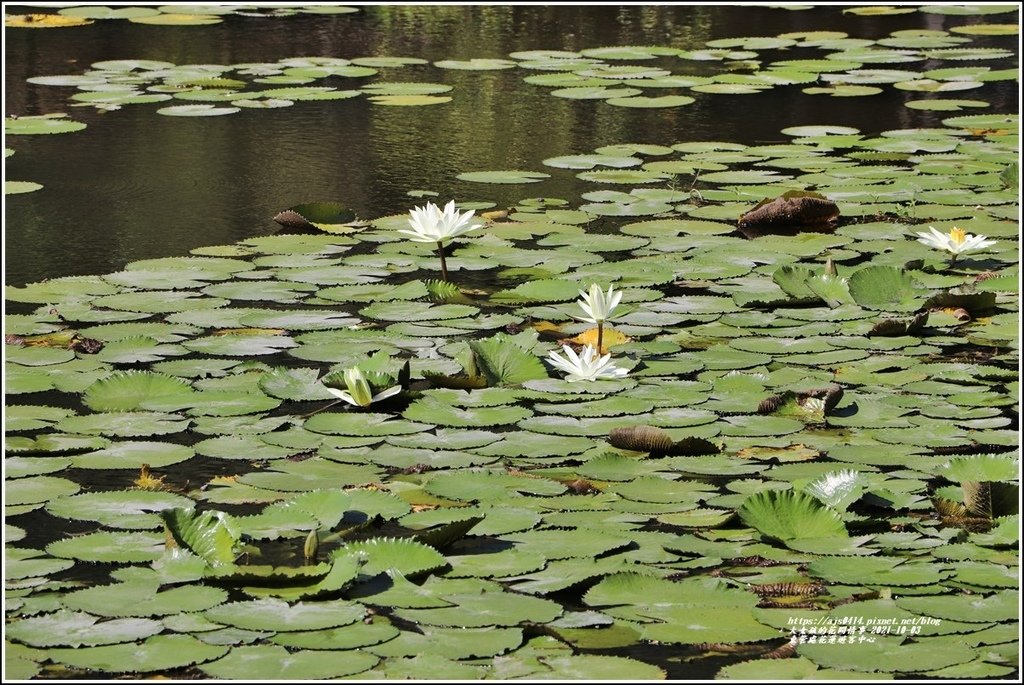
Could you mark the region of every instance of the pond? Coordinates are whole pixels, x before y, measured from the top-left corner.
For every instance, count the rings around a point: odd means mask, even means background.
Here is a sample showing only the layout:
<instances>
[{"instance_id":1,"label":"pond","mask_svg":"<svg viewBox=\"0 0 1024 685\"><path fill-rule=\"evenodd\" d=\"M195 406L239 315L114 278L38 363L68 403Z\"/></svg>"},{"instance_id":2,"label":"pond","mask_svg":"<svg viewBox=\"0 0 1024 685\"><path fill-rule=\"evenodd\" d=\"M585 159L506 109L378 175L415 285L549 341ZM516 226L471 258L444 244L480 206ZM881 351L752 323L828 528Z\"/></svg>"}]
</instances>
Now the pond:
<instances>
[{"instance_id":1,"label":"pond","mask_svg":"<svg viewBox=\"0 0 1024 685\"><path fill-rule=\"evenodd\" d=\"M253 679L642 679L1009 678L1019 671L1019 106L1018 5L897 7L424 5L311 6L10 7L5 36L5 486L6 676L14 678L141 677Z\"/></svg>"}]
</instances>

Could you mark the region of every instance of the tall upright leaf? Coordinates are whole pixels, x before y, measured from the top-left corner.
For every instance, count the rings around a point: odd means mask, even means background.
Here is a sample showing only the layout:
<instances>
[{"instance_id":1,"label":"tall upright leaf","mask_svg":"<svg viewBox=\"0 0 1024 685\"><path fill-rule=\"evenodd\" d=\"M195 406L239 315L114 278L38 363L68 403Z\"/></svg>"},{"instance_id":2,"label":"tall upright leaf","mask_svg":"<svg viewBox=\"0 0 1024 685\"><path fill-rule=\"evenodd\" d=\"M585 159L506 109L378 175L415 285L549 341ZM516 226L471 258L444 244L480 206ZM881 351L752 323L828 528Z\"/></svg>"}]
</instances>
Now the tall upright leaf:
<instances>
[{"instance_id":1,"label":"tall upright leaf","mask_svg":"<svg viewBox=\"0 0 1024 685\"><path fill-rule=\"evenodd\" d=\"M785 542L806 538L847 537L847 532L839 514L825 506L811 495L790 491L762 491L747 498L737 512L744 523L756 529L765 536Z\"/></svg>"},{"instance_id":2,"label":"tall upright leaf","mask_svg":"<svg viewBox=\"0 0 1024 685\"><path fill-rule=\"evenodd\" d=\"M168 532L179 546L189 549L212 565L229 564L234 561L238 553L241 533L228 514L218 511L207 511L199 513L189 509L175 508L161 511L160 515L166 525Z\"/></svg>"},{"instance_id":3,"label":"tall upright leaf","mask_svg":"<svg viewBox=\"0 0 1024 685\"><path fill-rule=\"evenodd\" d=\"M489 339L470 342L470 347L476 355L477 362L483 375L487 378L489 385L515 385L530 380L537 380L549 377L547 371L537 356L521 347L512 337L502 333L499 333Z\"/></svg>"}]
</instances>

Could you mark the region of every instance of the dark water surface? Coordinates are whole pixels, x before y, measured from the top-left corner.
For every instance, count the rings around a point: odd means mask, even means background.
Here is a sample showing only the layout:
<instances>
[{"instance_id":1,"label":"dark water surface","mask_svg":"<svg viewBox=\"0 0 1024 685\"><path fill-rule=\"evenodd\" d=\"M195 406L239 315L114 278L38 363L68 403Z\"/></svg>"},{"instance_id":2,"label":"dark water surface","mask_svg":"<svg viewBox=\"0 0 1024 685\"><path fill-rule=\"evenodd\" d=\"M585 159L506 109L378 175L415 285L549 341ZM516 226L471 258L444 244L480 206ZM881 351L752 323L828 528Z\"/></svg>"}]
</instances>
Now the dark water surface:
<instances>
[{"instance_id":1,"label":"dark water surface","mask_svg":"<svg viewBox=\"0 0 1024 685\"><path fill-rule=\"evenodd\" d=\"M699 94L692 106L649 110L614 107L599 101L566 100L548 95L550 89L525 83L522 77L543 72L520 69L469 72L440 69L430 64L384 69L370 79L326 79L315 84L354 88L375 81L426 81L453 84L452 103L429 107L379 107L362 98L300 103L281 109L247 110L225 117L164 117L154 111L167 103L131 105L109 113L68 105L75 88L27 84L31 76L82 73L99 60L144 59L190 64L269 62L297 56L409 56L430 60L502 57L523 49L571 50L618 45L661 45L698 50L708 40L812 30L843 31L856 38L880 38L902 28L940 29L989 19L916 13L871 18L846 15L835 5L797 12L758 6L364 6L359 14L270 18L230 16L214 26L164 27L109 20L82 27L47 30L6 29L5 116L66 112L89 127L75 134L9 137L6 144L17 152L6 161L8 179L41 182L43 190L6 198L5 282L16 285L67 275L108 273L138 259L182 255L199 246L223 244L280 230L270 218L280 210L305 201L341 201L366 218L404 212L417 203L406 191L423 188L441 193L439 199L488 200L502 206L532 196L575 198L597 186L575 178L575 171L545 168L540 161L551 156L587 153L602 145L627 142L669 144L688 141L783 142L782 127L810 124L852 125L869 134L888 129L933 126L950 114L910 110L901 103L923 95L885 87L884 93L865 98L805 96L797 84L750 96ZM494 169L524 169L548 172L553 178L532 185L480 185L455 180L458 172ZM963 96L993 102L990 111L1018 111L1015 82L990 83ZM762 61L821 57L820 49L792 48L785 51L761 51ZM674 72L720 69L720 65L673 60ZM941 65L917 62L909 67L921 71ZM30 7L7 7L8 12L31 11ZM973 47L997 39L974 38Z\"/></svg>"}]
</instances>

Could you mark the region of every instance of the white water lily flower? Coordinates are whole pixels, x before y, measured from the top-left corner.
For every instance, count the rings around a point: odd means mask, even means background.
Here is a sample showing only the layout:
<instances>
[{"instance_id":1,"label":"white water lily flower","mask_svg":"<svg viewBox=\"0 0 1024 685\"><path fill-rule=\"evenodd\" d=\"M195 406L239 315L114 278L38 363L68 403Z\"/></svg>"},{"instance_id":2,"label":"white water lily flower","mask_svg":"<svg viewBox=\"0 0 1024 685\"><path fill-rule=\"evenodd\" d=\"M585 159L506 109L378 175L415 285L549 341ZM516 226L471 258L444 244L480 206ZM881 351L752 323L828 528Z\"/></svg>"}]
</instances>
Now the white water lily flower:
<instances>
[{"instance_id":1,"label":"white water lily flower","mask_svg":"<svg viewBox=\"0 0 1024 685\"><path fill-rule=\"evenodd\" d=\"M621 300L622 291L614 292L614 286L610 285L606 294L596 283L590 286L589 292L579 291L583 301L576 302L587 316L583 317L574 317L580 320L596 324L600 324L610 319L613 312Z\"/></svg>"},{"instance_id":2,"label":"white water lily flower","mask_svg":"<svg viewBox=\"0 0 1024 685\"><path fill-rule=\"evenodd\" d=\"M484 224L470 224L475 210L469 210L461 214L456 209L454 199L446 204L443 210L429 201L425 207L418 207L410 210L410 217L408 221L411 229L399 229L398 232L406 235L412 240L417 242L440 243L448 239L453 238L480 227Z\"/></svg>"},{"instance_id":3,"label":"white water lily flower","mask_svg":"<svg viewBox=\"0 0 1024 685\"><path fill-rule=\"evenodd\" d=\"M553 351L549 352L548 359L553 365L567 374L565 380L572 382L584 380L611 379L623 377L629 372L625 369L617 367L612 363L610 353L600 357L595 347L587 345L579 356L569 345L563 345L564 357Z\"/></svg>"},{"instance_id":4,"label":"white water lily flower","mask_svg":"<svg viewBox=\"0 0 1024 685\"><path fill-rule=\"evenodd\" d=\"M926 232L918 232L918 242L951 253L955 257L961 254L980 250L996 244L996 240L987 240L985 235L972 235L956 227L952 228L948 234L941 233L932 226L929 226L930 233Z\"/></svg>"},{"instance_id":5,"label":"white water lily flower","mask_svg":"<svg viewBox=\"0 0 1024 685\"><path fill-rule=\"evenodd\" d=\"M394 386L374 395L362 372L357 366L344 371L344 378L348 391L327 387L328 391L340 399L354 406L366 407L373 403L393 396L402 391L401 386Z\"/></svg>"}]
</instances>

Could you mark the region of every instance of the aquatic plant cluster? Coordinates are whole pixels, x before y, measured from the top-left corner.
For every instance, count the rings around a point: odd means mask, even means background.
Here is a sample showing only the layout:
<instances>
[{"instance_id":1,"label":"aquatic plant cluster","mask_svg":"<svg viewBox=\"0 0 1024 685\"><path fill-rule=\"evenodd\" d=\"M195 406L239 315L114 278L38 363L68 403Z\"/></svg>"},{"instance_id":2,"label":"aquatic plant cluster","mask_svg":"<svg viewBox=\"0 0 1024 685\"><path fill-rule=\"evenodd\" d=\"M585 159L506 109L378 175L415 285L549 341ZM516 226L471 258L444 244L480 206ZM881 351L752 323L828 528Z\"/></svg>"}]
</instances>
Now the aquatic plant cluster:
<instances>
[{"instance_id":1,"label":"aquatic plant cluster","mask_svg":"<svg viewBox=\"0 0 1024 685\"><path fill-rule=\"evenodd\" d=\"M937 128L889 130L873 136L842 126L791 126L780 145L690 140L669 146L632 141L544 161L554 171L613 186L570 199L526 196L505 215L488 218L457 202L300 233L291 232L195 249L189 256L134 261L116 273L58 278L7 289L5 358L6 673L8 677L146 674L246 679L659 679L726 657L717 678L1002 678L1019 668L1019 429L1019 252L1016 113L949 117ZM737 219L762 199L811 188L840 208L837 225L775 235L737 226ZM71 118L46 116L7 122L22 133L74 132ZM538 172L490 171L472 178L479 183L529 180ZM866 626L822 637L797 626Z\"/></svg>"}]
</instances>

